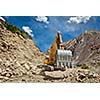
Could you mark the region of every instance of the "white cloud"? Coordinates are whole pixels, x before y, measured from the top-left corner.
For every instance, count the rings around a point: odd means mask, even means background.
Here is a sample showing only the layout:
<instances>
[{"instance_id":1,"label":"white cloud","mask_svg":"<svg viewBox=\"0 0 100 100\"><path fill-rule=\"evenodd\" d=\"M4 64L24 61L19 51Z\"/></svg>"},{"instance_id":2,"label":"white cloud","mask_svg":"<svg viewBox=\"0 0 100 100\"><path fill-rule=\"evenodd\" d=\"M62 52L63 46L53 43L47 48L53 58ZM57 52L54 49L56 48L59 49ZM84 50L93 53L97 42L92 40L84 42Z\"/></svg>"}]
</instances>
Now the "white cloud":
<instances>
[{"instance_id":1,"label":"white cloud","mask_svg":"<svg viewBox=\"0 0 100 100\"><path fill-rule=\"evenodd\" d=\"M0 19L4 21L6 20L4 18L0 16Z\"/></svg>"},{"instance_id":2,"label":"white cloud","mask_svg":"<svg viewBox=\"0 0 100 100\"><path fill-rule=\"evenodd\" d=\"M36 19L36 21L43 22L47 24L49 23L48 18L49 17L43 16L37 16Z\"/></svg>"},{"instance_id":3,"label":"white cloud","mask_svg":"<svg viewBox=\"0 0 100 100\"><path fill-rule=\"evenodd\" d=\"M77 24L82 23L86 23L90 20L91 16L76 16L74 17L70 17L68 21L66 22L71 23L76 23Z\"/></svg>"},{"instance_id":4,"label":"white cloud","mask_svg":"<svg viewBox=\"0 0 100 100\"><path fill-rule=\"evenodd\" d=\"M32 31L28 26L24 26L21 28L31 36L33 37L34 35L33 36Z\"/></svg>"}]
</instances>

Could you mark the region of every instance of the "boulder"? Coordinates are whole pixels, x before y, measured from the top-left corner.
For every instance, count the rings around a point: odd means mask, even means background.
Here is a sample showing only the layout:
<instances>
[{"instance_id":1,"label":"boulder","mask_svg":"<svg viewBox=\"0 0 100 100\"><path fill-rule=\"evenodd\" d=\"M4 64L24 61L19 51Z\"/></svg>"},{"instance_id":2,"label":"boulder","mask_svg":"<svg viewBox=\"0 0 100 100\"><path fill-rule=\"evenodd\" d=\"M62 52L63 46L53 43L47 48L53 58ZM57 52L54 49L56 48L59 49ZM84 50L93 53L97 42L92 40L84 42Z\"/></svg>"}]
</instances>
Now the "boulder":
<instances>
[{"instance_id":1,"label":"boulder","mask_svg":"<svg viewBox=\"0 0 100 100\"><path fill-rule=\"evenodd\" d=\"M12 74L8 73L7 72L6 77L11 77L11 75Z\"/></svg>"},{"instance_id":2,"label":"boulder","mask_svg":"<svg viewBox=\"0 0 100 100\"><path fill-rule=\"evenodd\" d=\"M77 74L76 79L76 81L81 82L83 82L86 77L86 75L82 73L78 73L80 74Z\"/></svg>"},{"instance_id":3,"label":"boulder","mask_svg":"<svg viewBox=\"0 0 100 100\"><path fill-rule=\"evenodd\" d=\"M25 69L29 71L30 70L30 66L26 63L25 62L24 67L27 68Z\"/></svg>"},{"instance_id":4,"label":"boulder","mask_svg":"<svg viewBox=\"0 0 100 100\"><path fill-rule=\"evenodd\" d=\"M63 73L60 71L48 72L46 70L45 74L45 78L46 77L49 79L64 79L64 73Z\"/></svg>"}]
</instances>

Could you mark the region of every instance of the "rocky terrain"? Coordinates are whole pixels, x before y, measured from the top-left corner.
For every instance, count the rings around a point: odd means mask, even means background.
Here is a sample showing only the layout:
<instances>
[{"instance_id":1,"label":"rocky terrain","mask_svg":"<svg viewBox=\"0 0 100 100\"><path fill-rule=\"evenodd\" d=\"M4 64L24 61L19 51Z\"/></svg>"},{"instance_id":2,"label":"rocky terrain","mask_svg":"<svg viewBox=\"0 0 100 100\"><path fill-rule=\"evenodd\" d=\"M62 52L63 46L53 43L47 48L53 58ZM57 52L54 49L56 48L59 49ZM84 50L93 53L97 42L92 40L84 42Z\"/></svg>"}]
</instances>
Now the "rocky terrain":
<instances>
[{"instance_id":1,"label":"rocky terrain","mask_svg":"<svg viewBox=\"0 0 100 100\"><path fill-rule=\"evenodd\" d=\"M99 74L100 74L100 31L92 30L88 31L87 31L78 37L74 39L64 43L64 46L65 48L73 51L73 53L75 65L79 66L83 66L85 67L87 66L91 68L91 70L93 70Z\"/></svg>"},{"instance_id":2,"label":"rocky terrain","mask_svg":"<svg viewBox=\"0 0 100 100\"><path fill-rule=\"evenodd\" d=\"M14 33L8 30L2 25L2 27L0 27L0 82L4 82L9 81L10 78L10 81L23 76L24 75L30 76L34 71L35 73L36 67L37 65L42 63L42 60L44 56L43 53L41 53L37 46L36 46L31 38L28 38L26 39L20 35L16 33Z\"/></svg>"},{"instance_id":3,"label":"rocky terrain","mask_svg":"<svg viewBox=\"0 0 100 100\"><path fill-rule=\"evenodd\" d=\"M16 27L9 24L10 23L5 24L5 22L1 21L0 22L0 82L11 82L16 83L16 82L20 83L25 82L23 83L32 82L47 82L45 83L52 82L74 82L72 83L79 82L100 82L100 77L98 73L96 71L92 70L86 68L87 66L88 65L84 65L83 68L82 67L78 67L70 69L66 69L66 71L59 71L61 70L53 71L45 71L45 69L37 66L39 65L43 65L44 54L43 54L35 44L31 38L27 33L21 31L17 28ZM77 38L72 40L65 43L64 44L67 49L69 49L73 50L73 54L75 55L75 60L77 63L78 64L84 64L84 63L99 68L99 64L100 58L99 54L100 49L99 47L100 39L100 35L99 31L90 31L86 33L85 33L81 36ZM86 69L84 69L84 66L85 66Z\"/></svg>"}]
</instances>

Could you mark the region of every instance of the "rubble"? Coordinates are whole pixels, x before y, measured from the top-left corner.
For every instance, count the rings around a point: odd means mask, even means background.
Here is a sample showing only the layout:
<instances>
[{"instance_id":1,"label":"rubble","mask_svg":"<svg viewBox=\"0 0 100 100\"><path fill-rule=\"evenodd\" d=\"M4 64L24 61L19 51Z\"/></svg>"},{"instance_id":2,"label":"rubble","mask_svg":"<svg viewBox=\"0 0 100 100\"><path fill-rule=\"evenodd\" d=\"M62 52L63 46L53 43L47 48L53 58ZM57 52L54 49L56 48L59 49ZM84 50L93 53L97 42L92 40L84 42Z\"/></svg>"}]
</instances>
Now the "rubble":
<instances>
[{"instance_id":1,"label":"rubble","mask_svg":"<svg viewBox=\"0 0 100 100\"><path fill-rule=\"evenodd\" d=\"M29 39L23 39L23 37L21 38L16 34L18 33L12 33L11 31L5 30L0 27L0 75L1 79L0 77L0 82L3 82L11 80L11 79L13 80L20 77L24 77L22 76L27 75L29 76L32 75L32 74L35 70L36 72L37 64L42 63L42 60L44 56L40 51L36 45L34 44L33 40ZM39 74L38 72L37 70L37 74ZM37 54L36 56L34 55ZM11 78L15 78L13 79Z\"/></svg>"},{"instance_id":2,"label":"rubble","mask_svg":"<svg viewBox=\"0 0 100 100\"><path fill-rule=\"evenodd\" d=\"M13 32L6 30L8 29L2 29L0 26L0 81L1 83L6 82L15 82L19 83L24 82L46 82L44 83L53 82L66 82L75 83L82 82L86 83L86 82L90 83L100 82L100 75L94 71L92 71L86 66L84 67L83 65L82 70L80 67L76 68L69 68L64 71L56 70L55 72L54 67L55 66L47 65L43 65L44 54L41 52L32 40L33 39L25 39L16 33L11 33ZM97 45L98 46L89 47L85 48L85 53L88 53L88 52L86 51L91 49L96 52L96 55L91 55L93 54L89 51L88 57L86 56L88 55L83 53L82 56L79 51L84 52L84 50L83 48L87 45L83 43L88 40L81 41L79 41L83 39L83 35L82 37L81 37L77 39L79 40L75 39L72 41L68 41L68 44L64 43L66 44L66 48L70 45L71 48L69 49L73 49L73 46L75 46L75 51L78 57L78 59L76 59L80 61L80 63L83 59L83 63L85 61L83 58L89 58L90 60L88 64L93 61L92 65L97 66L100 64L99 57L98 38L96 41ZM93 39L92 39L93 41L95 40ZM85 60L87 61L88 61L87 59ZM99 38L99 33L98 36ZM96 39L96 37L94 38ZM81 51L80 49L81 47ZM98 71L100 71L99 69Z\"/></svg>"}]
</instances>

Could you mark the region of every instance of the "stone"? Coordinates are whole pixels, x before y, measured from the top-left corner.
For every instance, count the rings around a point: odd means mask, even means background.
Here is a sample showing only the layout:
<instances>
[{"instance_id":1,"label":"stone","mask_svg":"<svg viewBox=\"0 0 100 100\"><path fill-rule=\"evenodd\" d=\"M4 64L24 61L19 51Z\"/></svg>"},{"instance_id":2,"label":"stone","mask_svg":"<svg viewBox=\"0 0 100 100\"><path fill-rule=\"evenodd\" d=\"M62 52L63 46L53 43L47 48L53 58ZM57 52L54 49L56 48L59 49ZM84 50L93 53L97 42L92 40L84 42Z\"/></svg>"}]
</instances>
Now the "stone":
<instances>
[{"instance_id":1,"label":"stone","mask_svg":"<svg viewBox=\"0 0 100 100\"><path fill-rule=\"evenodd\" d=\"M3 79L4 77L5 76L0 76L0 79Z\"/></svg>"},{"instance_id":2,"label":"stone","mask_svg":"<svg viewBox=\"0 0 100 100\"><path fill-rule=\"evenodd\" d=\"M73 74L71 73L68 74L70 75L68 76L73 77Z\"/></svg>"},{"instance_id":3,"label":"stone","mask_svg":"<svg viewBox=\"0 0 100 100\"><path fill-rule=\"evenodd\" d=\"M26 64L28 63L25 63L24 65L24 67L29 71L30 70L30 66Z\"/></svg>"},{"instance_id":4,"label":"stone","mask_svg":"<svg viewBox=\"0 0 100 100\"><path fill-rule=\"evenodd\" d=\"M32 70L36 70L37 68L37 66L33 65L31 65Z\"/></svg>"},{"instance_id":5,"label":"stone","mask_svg":"<svg viewBox=\"0 0 100 100\"><path fill-rule=\"evenodd\" d=\"M88 78L96 78L98 75L95 73L91 72L88 76Z\"/></svg>"},{"instance_id":6,"label":"stone","mask_svg":"<svg viewBox=\"0 0 100 100\"><path fill-rule=\"evenodd\" d=\"M19 71L23 73L22 74L28 73L27 72L27 71L24 67L20 67Z\"/></svg>"},{"instance_id":7,"label":"stone","mask_svg":"<svg viewBox=\"0 0 100 100\"><path fill-rule=\"evenodd\" d=\"M8 72L3 72L2 71L1 76L6 76L6 73Z\"/></svg>"},{"instance_id":8,"label":"stone","mask_svg":"<svg viewBox=\"0 0 100 100\"><path fill-rule=\"evenodd\" d=\"M98 76L95 72L93 75L93 78L96 78Z\"/></svg>"},{"instance_id":9,"label":"stone","mask_svg":"<svg viewBox=\"0 0 100 100\"><path fill-rule=\"evenodd\" d=\"M7 72L6 77L10 77L11 75L12 74L8 73Z\"/></svg>"},{"instance_id":10,"label":"stone","mask_svg":"<svg viewBox=\"0 0 100 100\"><path fill-rule=\"evenodd\" d=\"M6 68L6 71L11 71L11 69L10 68Z\"/></svg>"},{"instance_id":11,"label":"stone","mask_svg":"<svg viewBox=\"0 0 100 100\"><path fill-rule=\"evenodd\" d=\"M18 76L22 76L23 74L24 73L20 72L19 71Z\"/></svg>"},{"instance_id":12,"label":"stone","mask_svg":"<svg viewBox=\"0 0 100 100\"><path fill-rule=\"evenodd\" d=\"M64 78L64 74L60 71L57 71L53 72L45 72L45 76L51 79L63 79Z\"/></svg>"},{"instance_id":13,"label":"stone","mask_svg":"<svg viewBox=\"0 0 100 100\"><path fill-rule=\"evenodd\" d=\"M0 73L2 73L2 69L0 67Z\"/></svg>"},{"instance_id":14,"label":"stone","mask_svg":"<svg viewBox=\"0 0 100 100\"><path fill-rule=\"evenodd\" d=\"M4 77L3 79L8 80L9 78L8 77Z\"/></svg>"},{"instance_id":15,"label":"stone","mask_svg":"<svg viewBox=\"0 0 100 100\"><path fill-rule=\"evenodd\" d=\"M10 66L10 61L6 60L5 66L7 67Z\"/></svg>"},{"instance_id":16,"label":"stone","mask_svg":"<svg viewBox=\"0 0 100 100\"><path fill-rule=\"evenodd\" d=\"M38 69L34 70L34 73L39 74L41 73L42 69L40 68L36 68Z\"/></svg>"},{"instance_id":17,"label":"stone","mask_svg":"<svg viewBox=\"0 0 100 100\"><path fill-rule=\"evenodd\" d=\"M83 80L87 77L82 73L78 74L78 76L76 78L77 81L79 82L83 82Z\"/></svg>"},{"instance_id":18,"label":"stone","mask_svg":"<svg viewBox=\"0 0 100 100\"><path fill-rule=\"evenodd\" d=\"M19 66L21 66L19 62L17 61L16 60L16 65Z\"/></svg>"},{"instance_id":19,"label":"stone","mask_svg":"<svg viewBox=\"0 0 100 100\"><path fill-rule=\"evenodd\" d=\"M7 80L10 78L4 76L0 76L0 79L4 80L2 79Z\"/></svg>"}]
</instances>

